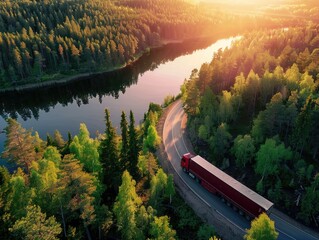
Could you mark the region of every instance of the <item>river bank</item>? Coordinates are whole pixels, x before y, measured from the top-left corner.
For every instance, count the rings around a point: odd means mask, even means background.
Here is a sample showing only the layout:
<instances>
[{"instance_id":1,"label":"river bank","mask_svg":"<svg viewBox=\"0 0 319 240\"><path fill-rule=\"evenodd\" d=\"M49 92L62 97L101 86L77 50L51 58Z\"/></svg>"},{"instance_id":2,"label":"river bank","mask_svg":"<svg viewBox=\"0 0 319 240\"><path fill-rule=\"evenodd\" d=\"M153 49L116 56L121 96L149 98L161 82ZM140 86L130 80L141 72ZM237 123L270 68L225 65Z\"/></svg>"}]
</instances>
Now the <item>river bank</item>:
<instances>
[{"instance_id":1,"label":"river bank","mask_svg":"<svg viewBox=\"0 0 319 240\"><path fill-rule=\"evenodd\" d=\"M164 40L158 45L152 46L148 48L144 51L136 55L133 60L120 66L109 69L102 70L91 72L83 73L79 73L69 76L65 76L53 80L49 80L41 82L23 84L23 85L5 88L0 90L0 94L11 93L16 92L31 91L31 90L44 88L53 87L64 85L74 81L80 81L84 79L91 78L98 75L103 74L114 72L118 71L127 67L133 64L139 60L143 56L151 51L159 48L164 47L170 44L182 44L189 41L195 41L209 39L214 39L213 36L204 36L200 37L192 38L187 38L179 40Z\"/></svg>"}]
</instances>

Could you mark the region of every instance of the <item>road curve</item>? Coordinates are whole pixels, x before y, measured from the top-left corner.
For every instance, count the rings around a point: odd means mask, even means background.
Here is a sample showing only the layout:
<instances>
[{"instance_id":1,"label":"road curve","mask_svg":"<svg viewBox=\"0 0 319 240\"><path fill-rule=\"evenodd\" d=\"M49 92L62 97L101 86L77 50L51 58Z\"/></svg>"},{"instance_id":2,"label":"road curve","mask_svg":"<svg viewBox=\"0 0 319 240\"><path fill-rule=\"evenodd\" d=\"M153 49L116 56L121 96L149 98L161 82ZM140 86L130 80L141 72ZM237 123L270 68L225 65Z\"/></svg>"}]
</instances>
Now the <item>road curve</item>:
<instances>
[{"instance_id":1,"label":"road curve","mask_svg":"<svg viewBox=\"0 0 319 240\"><path fill-rule=\"evenodd\" d=\"M224 229L217 229L224 238L234 239L234 235L236 235L236 239L242 239L245 233L245 229L250 228L250 223L244 217L240 215L221 201L221 199L207 191L189 176L183 172L180 166L180 159L183 154L189 152L193 152L192 147L187 138L185 132L185 128L187 119L183 109L181 101L179 100L172 105L166 114L165 120L162 133L162 138L167 158L172 167L176 186L183 191L184 198L188 198L188 202L197 214L201 211L199 210L205 208L205 220L211 224L218 226ZM276 230L279 232L278 240L319 240L318 234L303 226L296 223L283 214L280 217L273 212L269 217L275 221ZM289 222L285 220L283 219L289 219ZM224 228L226 224L228 228ZM231 235L229 231L233 232Z\"/></svg>"}]
</instances>

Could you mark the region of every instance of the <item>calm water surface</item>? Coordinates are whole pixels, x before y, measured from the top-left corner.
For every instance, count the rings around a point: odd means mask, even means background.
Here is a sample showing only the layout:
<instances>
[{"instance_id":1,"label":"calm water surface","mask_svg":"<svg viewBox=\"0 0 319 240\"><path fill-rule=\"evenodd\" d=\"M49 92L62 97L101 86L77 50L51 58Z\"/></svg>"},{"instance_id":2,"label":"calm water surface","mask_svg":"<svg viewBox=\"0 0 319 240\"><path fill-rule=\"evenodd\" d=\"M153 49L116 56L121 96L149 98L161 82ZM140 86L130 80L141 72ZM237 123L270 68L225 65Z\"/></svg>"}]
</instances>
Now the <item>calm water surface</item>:
<instances>
[{"instance_id":1,"label":"calm water surface","mask_svg":"<svg viewBox=\"0 0 319 240\"><path fill-rule=\"evenodd\" d=\"M5 118L10 116L16 118L24 128L31 129L38 131L42 139L46 139L47 133L52 134L57 128L65 137L69 130L72 135L77 134L80 123L85 123L94 138L95 132L104 132L104 109L109 108L113 125L119 126L121 111L128 113L132 109L137 124L143 119L143 115L147 110L150 102L161 104L166 96L179 94L181 85L185 78L189 78L191 71L195 68L200 68L201 64L211 61L214 53L221 48L229 47L235 38L220 39L212 44L212 40L208 41L192 41L180 44L172 44L153 50L131 66L119 71L94 76L88 79L84 79L61 86L31 91L22 94L18 93L4 95L0 96L0 130L6 126ZM0 152L2 152L6 134L1 133L0 138Z\"/></svg>"}]
</instances>

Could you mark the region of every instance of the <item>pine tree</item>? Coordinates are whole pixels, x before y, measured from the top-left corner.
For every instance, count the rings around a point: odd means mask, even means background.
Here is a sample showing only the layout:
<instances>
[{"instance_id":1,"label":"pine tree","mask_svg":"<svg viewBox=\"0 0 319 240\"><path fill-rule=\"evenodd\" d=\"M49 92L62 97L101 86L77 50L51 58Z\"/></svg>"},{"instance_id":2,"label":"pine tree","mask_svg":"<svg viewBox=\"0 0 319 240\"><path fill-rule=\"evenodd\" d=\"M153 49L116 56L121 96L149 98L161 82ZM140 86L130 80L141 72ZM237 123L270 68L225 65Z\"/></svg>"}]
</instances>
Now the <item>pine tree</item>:
<instances>
[{"instance_id":1,"label":"pine tree","mask_svg":"<svg viewBox=\"0 0 319 240\"><path fill-rule=\"evenodd\" d=\"M11 177L6 167L2 166L0 166L0 216L4 216L5 212L5 210L6 196L7 196L10 189L10 185L9 187ZM6 225L5 220L3 217L0 217L0 236L1 236L5 239L10 237L6 235L9 235L7 223Z\"/></svg>"},{"instance_id":2,"label":"pine tree","mask_svg":"<svg viewBox=\"0 0 319 240\"><path fill-rule=\"evenodd\" d=\"M28 173L30 172L30 168L32 161L37 161L37 154L35 150L35 139L32 135L31 132L23 128L16 120L10 118L7 120L8 126L5 128L7 140L5 142L5 149L3 153L3 157L16 164L21 167Z\"/></svg>"},{"instance_id":3,"label":"pine tree","mask_svg":"<svg viewBox=\"0 0 319 240\"><path fill-rule=\"evenodd\" d=\"M112 125L108 109L105 109L105 120L106 126L104 139L101 141L99 149L100 151L100 161L102 165L103 169L103 174L104 178L103 182L106 186L107 190L107 196L111 203L114 198L110 196L116 196L117 191L119 185L121 174L121 167L119 163L118 139L115 128Z\"/></svg>"},{"instance_id":4,"label":"pine tree","mask_svg":"<svg viewBox=\"0 0 319 240\"><path fill-rule=\"evenodd\" d=\"M129 134L129 148L128 155L130 159L128 166L128 169L134 178L135 177L138 175L138 167L137 167L139 155L140 147L138 143L138 139L137 132L135 128L135 121L134 116L132 111L130 111L130 115Z\"/></svg>"},{"instance_id":5,"label":"pine tree","mask_svg":"<svg viewBox=\"0 0 319 240\"><path fill-rule=\"evenodd\" d=\"M129 141L128 128L128 124L126 118L125 112L123 111L122 110L120 126L121 126L121 132L122 142L120 154L121 164L124 169L128 163L130 158L129 157L128 153L129 149Z\"/></svg>"},{"instance_id":6,"label":"pine tree","mask_svg":"<svg viewBox=\"0 0 319 240\"><path fill-rule=\"evenodd\" d=\"M26 208L27 213L26 216L16 221L10 230L15 238L16 239L24 239L28 240L39 239L55 240L59 239L58 236L62 230L60 224L56 220L54 216L47 218L45 213L42 213L40 207L35 205L31 205Z\"/></svg>"},{"instance_id":7,"label":"pine tree","mask_svg":"<svg viewBox=\"0 0 319 240\"><path fill-rule=\"evenodd\" d=\"M62 219L67 215L63 212L66 210L75 215L75 219L82 219L88 237L90 240L90 233L87 227L92 224L95 220L96 216L94 206L96 189L97 189L95 177L88 173L83 171L82 166L77 158L76 160L73 155L66 155L63 159L61 165L61 172L59 180L59 185L60 191L59 195L61 207L60 206L61 211Z\"/></svg>"}]
</instances>

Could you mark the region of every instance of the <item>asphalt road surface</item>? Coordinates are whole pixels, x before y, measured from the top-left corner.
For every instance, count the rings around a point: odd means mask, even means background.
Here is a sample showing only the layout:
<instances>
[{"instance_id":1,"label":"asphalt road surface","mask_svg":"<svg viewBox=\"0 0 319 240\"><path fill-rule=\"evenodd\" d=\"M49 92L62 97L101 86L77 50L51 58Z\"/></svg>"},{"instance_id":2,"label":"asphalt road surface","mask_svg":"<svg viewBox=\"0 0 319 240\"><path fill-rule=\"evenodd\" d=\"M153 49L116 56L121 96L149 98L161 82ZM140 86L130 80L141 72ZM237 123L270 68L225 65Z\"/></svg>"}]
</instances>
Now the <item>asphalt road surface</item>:
<instances>
[{"instance_id":1,"label":"asphalt road surface","mask_svg":"<svg viewBox=\"0 0 319 240\"><path fill-rule=\"evenodd\" d=\"M242 216L237 212L232 209L232 207L222 202L220 198L210 193L195 181L187 174L183 172L180 166L180 159L183 154L192 151L186 146L190 146L185 142L187 141L185 133L186 116L182 107L181 101L177 101L170 110L165 120L163 132L163 142L168 159L171 163L175 171L175 175L177 174L181 179L198 198L204 204L217 212L224 219L227 224L231 225L239 230L243 237L246 229L250 228L250 222L243 216ZM299 224L294 224L293 220L289 222L271 212L270 218L275 221L276 230L280 233L278 239L283 240L319 240L318 234Z\"/></svg>"}]
</instances>

